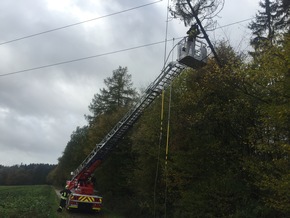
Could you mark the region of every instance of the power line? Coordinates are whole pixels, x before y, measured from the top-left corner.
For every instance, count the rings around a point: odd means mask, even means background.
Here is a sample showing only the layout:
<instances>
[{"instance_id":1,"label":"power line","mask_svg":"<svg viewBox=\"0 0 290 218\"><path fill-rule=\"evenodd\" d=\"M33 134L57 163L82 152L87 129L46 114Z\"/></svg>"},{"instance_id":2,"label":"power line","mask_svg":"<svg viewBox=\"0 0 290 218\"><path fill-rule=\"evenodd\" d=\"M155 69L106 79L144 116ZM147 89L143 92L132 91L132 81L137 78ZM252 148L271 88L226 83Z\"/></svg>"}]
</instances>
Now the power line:
<instances>
[{"instance_id":1,"label":"power line","mask_svg":"<svg viewBox=\"0 0 290 218\"><path fill-rule=\"evenodd\" d=\"M23 40L29 38L34 37L52 32L60 30L74 26L89 22L104 18L116 15L134 10L148 6L161 2L163 0L160 0L153 2L146 4L145 4L131 8L127 9L121 11L106 15L91 19L84 21L79 22L77 23L71 24L53 29L41 32L34 34L29 35L11 40L0 43L0 45L2 45L10 43L17 41Z\"/></svg>"},{"instance_id":2,"label":"power line","mask_svg":"<svg viewBox=\"0 0 290 218\"><path fill-rule=\"evenodd\" d=\"M254 19L255 18L249 18L247 19L246 19L235 22L222 26L215 28L217 29L226 27L238 24L244 22Z\"/></svg>"},{"instance_id":3,"label":"power line","mask_svg":"<svg viewBox=\"0 0 290 218\"><path fill-rule=\"evenodd\" d=\"M227 24L223 26L216 27L212 29L207 29L207 31L213 31L217 29L219 29L230 26L245 22L251 20L255 19L253 18L249 18L242 20Z\"/></svg>"},{"instance_id":4,"label":"power line","mask_svg":"<svg viewBox=\"0 0 290 218\"><path fill-rule=\"evenodd\" d=\"M12 72L3 74L0 74L0 77L8 76L16 74L18 74L30 71L46 68L61 65L76 62L85 60L99 57L109 55L123 52L131 50L139 49L140 48L147 47L163 43L166 41L164 39L163 41L155 42L138 46L127 48L110 52L94 55L76 59L60 62L52 64L45 65L37 67L31 68L26 69ZM222 26L219 27L215 29L217 29L229 26L247 21L252 19L253 18L248 18L250 19L247 19L239 21ZM182 38L186 36L181 36L183 37L180 37L168 40L167 41L177 40Z\"/></svg>"},{"instance_id":5,"label":"power line","mask_svg":"<svg viewBox=\"0 0 290 218\"><path fill-rule=\"evenodd\" d=\"M132 50L138 49L140 48L147 47L163 43L166 41L164 40L162 41L156 42L142 45L128 48L123 49L115 51L105 53L101 54L94 55L76 59L60 62L52 64L45 65L37 67L27 69L18 71L10 72L11 73L0 74L0 77L8 76L11 75L18 74L30 71L46 68L56 66L74 62L82 61L85 60L99 57L109 55L127 51ZM172 40L167 40L170 41Z\"/></svg>"}]
</instances>

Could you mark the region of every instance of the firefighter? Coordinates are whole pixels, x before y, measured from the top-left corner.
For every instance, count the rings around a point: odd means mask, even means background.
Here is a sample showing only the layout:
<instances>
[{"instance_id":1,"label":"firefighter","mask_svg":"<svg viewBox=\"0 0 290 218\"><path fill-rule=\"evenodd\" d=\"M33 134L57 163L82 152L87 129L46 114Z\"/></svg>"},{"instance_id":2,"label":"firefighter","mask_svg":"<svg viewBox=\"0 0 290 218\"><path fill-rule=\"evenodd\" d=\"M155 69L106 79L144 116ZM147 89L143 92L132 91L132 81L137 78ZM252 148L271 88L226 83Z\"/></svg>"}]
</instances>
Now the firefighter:
<instances>
[{"instance_id":1,"label":"firefighter","mask_svg":"<svg viewBox=\"0 0 290 218\"><path fill-rule=\"evenodd\" d=\"M68 185L66 185L65 188L65 190L64 188L61 192L60 190L61 197L60 204L59 203L59 208L57 210L58 212L62 212L62 210L66 205L67 198L68 198L71 193L72 192L68 189Z\"/></svg>"},{"instance_id":2,"label":"firefighter","mask_svg":"<svg viewBox=\"0 0 290 218\"><path fill-rule=\"evenodd\" d=\"M197 37L200 33L199 29L197 24L193 24L187 32L188 36L187 44L186 53L192 56L194 55L195 51L195 42ZM191 50L191 54L190 52Z\"/></svg>"},{"instance_id":3,"label":"firefighter","mask_svg":"<svg viewBox=\"0 0 290 218\"><path fill-rule=\"evenodd\" d=\"M201 57L201 61L202 61L206 62L207 60L207 50L205 45L202 45L200 51Z\"/></svg>"}]
</instances>

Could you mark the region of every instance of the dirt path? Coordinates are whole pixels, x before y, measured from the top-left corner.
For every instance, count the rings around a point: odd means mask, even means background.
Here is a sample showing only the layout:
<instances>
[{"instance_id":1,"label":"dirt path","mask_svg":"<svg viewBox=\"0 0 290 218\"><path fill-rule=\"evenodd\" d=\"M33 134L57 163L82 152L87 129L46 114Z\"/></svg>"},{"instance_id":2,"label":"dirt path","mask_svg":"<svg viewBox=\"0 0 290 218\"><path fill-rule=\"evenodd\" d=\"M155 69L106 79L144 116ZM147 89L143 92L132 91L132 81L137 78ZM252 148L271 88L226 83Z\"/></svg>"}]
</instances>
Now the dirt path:
<instances>
[{"instance_id":1,"label":"dirt path","mask_svg":"<svg viewBox=\"0 0 290 218\"><path fill-rule=\"evenodd\" d=\"M56 189L55 190L55 191L58 197L60 198L62 196L60 194L60 190Z\"/></svg>"}]
</instances>

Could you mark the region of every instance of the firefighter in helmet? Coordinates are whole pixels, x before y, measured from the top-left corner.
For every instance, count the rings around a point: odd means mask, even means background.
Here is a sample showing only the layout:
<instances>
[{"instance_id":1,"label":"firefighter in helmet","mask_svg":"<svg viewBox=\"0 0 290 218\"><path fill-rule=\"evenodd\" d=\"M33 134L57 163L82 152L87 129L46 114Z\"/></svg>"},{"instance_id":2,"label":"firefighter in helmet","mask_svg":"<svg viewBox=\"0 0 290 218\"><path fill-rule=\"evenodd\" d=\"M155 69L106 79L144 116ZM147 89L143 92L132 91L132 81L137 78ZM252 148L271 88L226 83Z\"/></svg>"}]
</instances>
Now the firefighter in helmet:
<instances>
[{"instance_id":1,"label":"firefighter in helmet","mask_svg":"<svg viewBox=\"0 0 290 218\"><path fill-rule=\"evenodd\" d=\"M188 36L187 42L187 46L186 50L187 54L193 56L195 52L195 42L197 37L200 33L200 31L197 24L193 24L187 32Z\"/></svg>"},{"instance_id":2,"label":"firefighter in helmet","mask_svg":"<svg viewBox=\"0 0 290 218\"><path fill-rule=\"evenodd\" d=\"M61 197L59 207L57 210L58 212L62 212L63 209L66 205L67 198L68 198L71 193L72 192L68 189L68 185L67 185L64 187L66 188L60 191Z\"/></svg>"}]
</instances>

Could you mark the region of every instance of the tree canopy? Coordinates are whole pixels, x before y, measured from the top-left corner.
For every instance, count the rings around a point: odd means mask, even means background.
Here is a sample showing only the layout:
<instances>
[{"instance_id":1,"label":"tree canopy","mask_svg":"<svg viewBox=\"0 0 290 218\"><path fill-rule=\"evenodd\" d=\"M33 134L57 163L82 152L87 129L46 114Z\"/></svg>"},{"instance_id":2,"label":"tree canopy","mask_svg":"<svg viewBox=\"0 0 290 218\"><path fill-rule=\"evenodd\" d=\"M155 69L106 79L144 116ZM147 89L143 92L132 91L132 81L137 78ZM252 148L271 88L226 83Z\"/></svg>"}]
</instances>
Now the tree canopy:
<instances>
[{"instance_id":1,"label":"tree canopy","mask_svg":"<svg viewBox=\"0 0 290 218\"><path fill-rule=\"evenodd\" d=\"M290 4L283 0L274 0L276 1L268 0L260 0L259 4L261 8L256 15L255 19L250 23L249 27L253 33L253 37L251 41L252 46L256 49L260 48L264 46L266 42L272 43L277 42L281 33L289 31L288 30L290 19Z\"/></svg>"},{"instance_id":2,"label":"tree canopy","mask_svg":"<svg viewBox=\"0 0 290 218\"><path fill-rule=\"evenodd\" d=\"M134 99L138 96L136 90L132 87L133 85L131 80L131 76L128 72L127 67L123 67L119 66L119 68L113 71L112 77L109 77L104 80L104 84L106 85L106 88L100 89L100 93L95 94L93 99L89 107L90 112L92 112L94 118L105 113L109 113L114 111L118 108L128 106L132 103L132 99Z\"/></svg>"},{"instance_id":3,"label":"tree canopy","mask_svg":"<svg viewBox=\"0 0 290 218\"><path fill-rule=\"evenodd\" d=\"M212 19L218 14L223 7L224 3L224 0L173 0L174 6L174 7L170 9L171 13L174 18L178 18L182 20L186 26L193 24L195 20L194 15L198 16L200 20L206 22L205 26L208 26L213 23ZM192 10L188 3L188 2L192 5Z\"/></svg>"}]
</instances>

